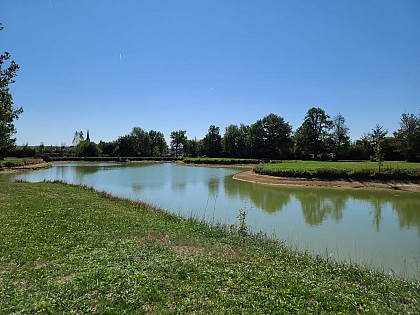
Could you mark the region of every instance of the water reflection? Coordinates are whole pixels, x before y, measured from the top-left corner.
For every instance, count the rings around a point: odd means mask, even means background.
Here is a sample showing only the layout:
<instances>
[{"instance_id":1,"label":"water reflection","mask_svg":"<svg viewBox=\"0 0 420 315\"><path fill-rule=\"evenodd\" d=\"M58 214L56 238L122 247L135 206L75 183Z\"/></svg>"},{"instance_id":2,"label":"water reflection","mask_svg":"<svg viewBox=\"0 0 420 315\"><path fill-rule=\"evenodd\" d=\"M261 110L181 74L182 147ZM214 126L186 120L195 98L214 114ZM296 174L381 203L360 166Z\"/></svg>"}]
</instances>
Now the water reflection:
<instances>
[{"instance_id":1,"label":"water reflection","mask_svg":"<svg viewBox=\"0 0 420 315\"><path fill-rule=\"evenodd\" d=\"M316 226L321 224L327 217L331 217L334 221L338 222L342 219L344 210L346 206L346 202L347 198L339 193L340 194L332 194L327 191L319 189L314 190L304 191L295 193L295 197L299 200L301 207L303 215L307 224L312 226Z\"/></svg>"},{"instance_id":2,"label":"water reflection","mask_svg":"<svg viewBox=\"0 0 420 315\"><path fill-rule=\"evenodd\" d=\"M219 178L217 177L212 177L208 179L208 183L207 184L208 186L209 196L215 197L219 195Z\"/></svg>"},{"instance_id":3,"label":"water reflection","mask_svg":"<svg viewBox=\"0 0 420 315\"><path fill-rule=\"evenodd\" d=\"M398 216L399 224L400 229L407 228L416 228L418 236L420 237L420 203L420 197L415 200L418 202L412 202L414 201L407 198L403 198L398 201L392 201L393 208Z\"/></svg>"},{"instance_id":4,"label":"water reflection","mask_svg":"<svg viewBox=\"0 0 420 315\"><path fill-rule=\"evenodd\" d=\"M274 213L281 210L290 203L290 199L292 195L287 188L281 190L274 186L268 186L240 181L235 180L233 185L232 180L231 176L225 177L224 186L225 194L231 198L239 198L242 200L250 200L254 206L270 213Z\"/></svg>"},{"instance_id":5,"label":"water reflection","mask_svg":"<svg viewBox=\"0 0 420 315\"><path fill-rule=\"evenodd\" d=\"M224 186L225 194L231 198L237 198L250 201L254 207L259 208L264 211L270 213L280 212L290 204L291 200L295 199L299 202L302 213L306 223L311 226L315 226L322 225L325 220L329 218L338 223L343 219L344 212L348 210L348 201L350 200L364 203L370 205L370 213L375 230L379 232L382 219L382 210L386 205L391 205L393 210L398 214L400 228L410 227L415 227L420 236L420 197L419 193L401 192L397 194L391 191L366 190L306 187L269 186L258 184L238 181L233 185L230 177L225 177L224 182ZM209 193L213 193L213 189L209 188Z\"/></svg>"}]
</instances>

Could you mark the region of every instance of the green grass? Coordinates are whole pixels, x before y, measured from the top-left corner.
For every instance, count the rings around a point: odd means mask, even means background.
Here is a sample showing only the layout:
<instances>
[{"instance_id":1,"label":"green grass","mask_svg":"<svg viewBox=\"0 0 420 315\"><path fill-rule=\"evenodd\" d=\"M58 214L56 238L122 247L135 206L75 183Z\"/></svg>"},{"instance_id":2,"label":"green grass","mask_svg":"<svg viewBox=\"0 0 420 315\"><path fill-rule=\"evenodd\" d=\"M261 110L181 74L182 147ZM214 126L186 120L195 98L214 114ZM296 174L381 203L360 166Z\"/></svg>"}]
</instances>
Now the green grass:
<instances>
[{"instance_id":1,"label":"green grass","mask_svg":"<svg viewBox=\"0 0 420 315\"><path fill-rule=\"evenodd\" d=\"M33 164L36 164L42 162L42 159L34 158L20 158L12 157L8 157L3 160L0 160L0 168L3 168L21 166Z\"/></svg>"},{"instance_id":2,"label":"green grass","mask_svg":"<svg viewBox=\"0 0 420 315\"><path fill-rule=\"evenodd\" d=\"M91 313L110 314L418 314L420 309L420 286L418 282L392 278L381 273L355 266L337 263L288 249L282 243L268 240L261 236L247 236L218 227L210 227L192 220L186 220L142 204L119 199L84 188L56 183L18 183L0 182L0 314L87 314Z\"/></svg>"},{"instance_id":3,"label":"green grass","mask_svg":"<svg viewBox=\"0 0 420 315\"><path fill-rule=\"evenodd\" d=\"M195 157L184 158L184 163L199 164L219 164L223 165L230 164L257 164L261 162L261 160L255 159L250 159L228 158L211 158L205 157L207 158Z\"/></svg>"},{"instance_id":4,"label":"green grass","mask_svg":"<svg viewBox=\"0 0 420 315\"><path fill-rule=\"evenodd\" d=\"M394 162L387 161L382 164L380 173L378 167L378 163L374 162L331 162L309 161L286 161L279 163L269 163L260 165L253 170L258 173L275 176L307 177L334 178L379 179L420 179L420 163Z\"/></svg>"}]
</instances>

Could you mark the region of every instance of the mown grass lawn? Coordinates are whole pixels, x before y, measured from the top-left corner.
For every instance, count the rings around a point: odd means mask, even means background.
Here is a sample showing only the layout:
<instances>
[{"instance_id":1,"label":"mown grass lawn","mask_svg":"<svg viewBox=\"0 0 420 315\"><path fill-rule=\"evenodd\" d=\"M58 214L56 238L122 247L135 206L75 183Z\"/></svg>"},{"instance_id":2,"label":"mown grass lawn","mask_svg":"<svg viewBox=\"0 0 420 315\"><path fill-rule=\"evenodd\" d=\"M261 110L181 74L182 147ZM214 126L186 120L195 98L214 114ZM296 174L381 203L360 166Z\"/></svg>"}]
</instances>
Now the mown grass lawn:
<instances>
[{"instance_id":1,"label":"mown grass lawn","mask_svg":"<svg viewBox=\"0 0 420 315\"><path fill-rule=\"evenodd\" d=\"M87 314L91 313L116 314L418 314L420 310L420 286L419 282L394 279L380 273L353 266L332 262L288 249L279 242L269 241L259 236L243 236L220 227L212 227L165 213L143 204L118 199L85 188L55 183L18 183L0 182L0 314L20 313L25 314Z\"/></svg>"},{"instance_id":2,"label":"mown grass lawn","mask_svg":"<svg viewBox=\"0 0 420 315\"><path fill-rule=\"evenodd\" d=\"M380 169L378 163L366 161L362 162L334 162L312 161L283 161L279 163L271 163L261 164L253 170L256 172L262 174L277 176L316 177L324 177L345 178L349 177L360 178L370 178L415 179L420 179L420 163L415 163L387 161L383 162Z\"/></svg>"}]
</instances>

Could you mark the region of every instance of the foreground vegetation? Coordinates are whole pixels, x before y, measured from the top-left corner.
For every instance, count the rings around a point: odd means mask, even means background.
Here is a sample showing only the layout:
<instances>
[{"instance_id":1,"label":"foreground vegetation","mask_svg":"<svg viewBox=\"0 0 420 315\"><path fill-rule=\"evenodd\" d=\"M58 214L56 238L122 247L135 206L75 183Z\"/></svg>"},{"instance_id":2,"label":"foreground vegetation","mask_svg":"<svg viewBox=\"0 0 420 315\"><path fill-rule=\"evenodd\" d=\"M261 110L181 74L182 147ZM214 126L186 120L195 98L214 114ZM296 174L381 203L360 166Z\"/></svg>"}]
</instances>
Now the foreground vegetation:
<instances>
[{"instance_id":1,"label":"foreground vegetation","mask_svg":"<svg viewBox=\"0 0 420 315\"><path fill-rule=\"evenodd\" d=\"M261 174L275 176L295 177L310 178L314 177L319 178L335 178L368 179L397 179L420 180L420 163L396 162L385 162L381 163L380 170L378 162L332 162L310 161L284 161L280 163L272 163L262 164L253 169L255 172Z\"/></svg>"},{"instance_id":2,"label":"foreground vegetation","mask_svg":"<svg viewBox=\"0 0 420 315\"><path fill-rule=\"evenodd\" d=\"M209 227L191 220L186 220L152 208L146 205L118 199L85 188L55 183L12 183L0 182L0 219L2 223L0 234L0 314L21 313L84 313L171 314L179 313L202 314L366 314L418 314L420 307L420 283L394 279L380 273L295 252L278 242L269 241L262 237L245 235L246 228L241 224L230 232L220 227Z\"/></svg>"}]
</instances>

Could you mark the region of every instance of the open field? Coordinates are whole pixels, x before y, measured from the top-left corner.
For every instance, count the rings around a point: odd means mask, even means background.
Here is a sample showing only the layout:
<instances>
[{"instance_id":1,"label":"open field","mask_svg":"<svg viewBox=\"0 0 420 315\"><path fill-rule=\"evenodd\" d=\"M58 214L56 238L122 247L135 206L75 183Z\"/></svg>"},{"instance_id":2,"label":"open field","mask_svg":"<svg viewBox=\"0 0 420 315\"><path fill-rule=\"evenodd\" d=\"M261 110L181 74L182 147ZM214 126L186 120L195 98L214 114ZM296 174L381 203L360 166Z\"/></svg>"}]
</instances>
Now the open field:
<instances>
[{"instance_id":1,"label":"open field","mask_svg":"<svg viewBox=\"0 0 420 315\"><path fill-rule=\"evenodd\" d=\"M370 179L420 179L420 163L394 162L383 162L380 171L377 162L332 162L310 161L284 161L280 163L268 163L257 166L254 171L259 174L287 177L318 178L341 178Z\"/></svg>"},{"instance_id":2,"label":"open field","mask_svg":"<svg viewBox=\"0 0 420 315\"><path fill-rule=\"evenodd\" d=\"M356 314L418 314L420 310L420 283L395 279L381 273L290 250L280 242L270 241L261 236L246 236L244 225L239 224L228 231L220 227L210 227L192 220L183 219L143 204L115 198L86 188L54 183L18 183L0 182L0 289L0 314L21 313L82 314L97 313L154 314Z\"/></svg>"}]
</instances>

